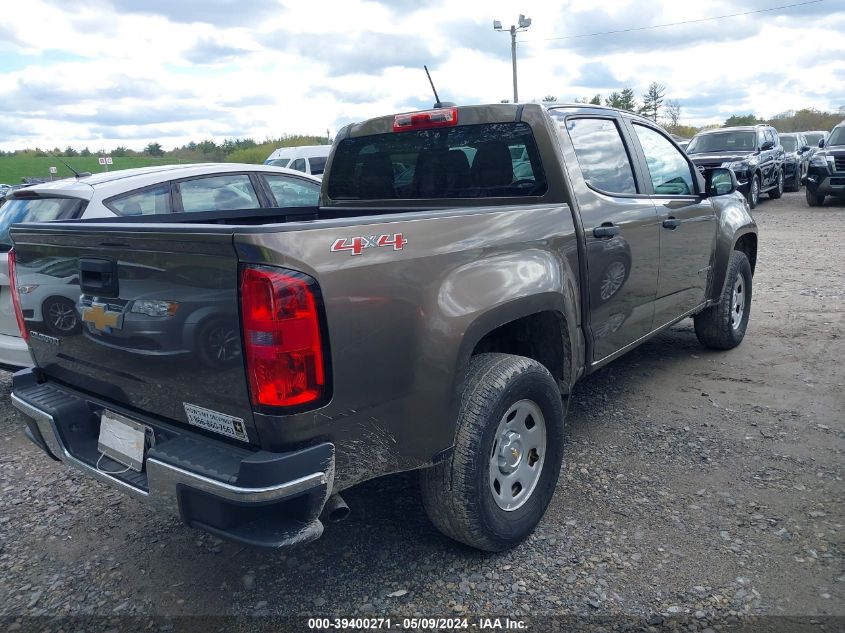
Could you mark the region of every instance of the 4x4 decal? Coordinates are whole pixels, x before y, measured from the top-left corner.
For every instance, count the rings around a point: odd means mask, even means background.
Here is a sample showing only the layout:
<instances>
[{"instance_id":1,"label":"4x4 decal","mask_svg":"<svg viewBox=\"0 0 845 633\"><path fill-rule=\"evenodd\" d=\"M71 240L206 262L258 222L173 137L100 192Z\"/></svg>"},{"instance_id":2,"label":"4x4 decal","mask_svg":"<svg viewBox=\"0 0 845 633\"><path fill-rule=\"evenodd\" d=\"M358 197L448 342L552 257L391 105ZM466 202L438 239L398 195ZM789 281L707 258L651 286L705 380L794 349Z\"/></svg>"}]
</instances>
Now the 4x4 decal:
<instances>
[{"instance_id":1,"label":"4x4 decal","mask_svg":"<svg viewBox=\"0 0 845 633\"><path fill-rule=\"evenodd\" d=\"M402 250L408 242L404 237L402 233L388 234L366 236L360 236L349 238L340 238L334 241L331 247L331 252L336 252L349 251L351 255L361 255L366 248L381 247L385 247L392 246L394 251Z\"/></svg>"}]
</instances>

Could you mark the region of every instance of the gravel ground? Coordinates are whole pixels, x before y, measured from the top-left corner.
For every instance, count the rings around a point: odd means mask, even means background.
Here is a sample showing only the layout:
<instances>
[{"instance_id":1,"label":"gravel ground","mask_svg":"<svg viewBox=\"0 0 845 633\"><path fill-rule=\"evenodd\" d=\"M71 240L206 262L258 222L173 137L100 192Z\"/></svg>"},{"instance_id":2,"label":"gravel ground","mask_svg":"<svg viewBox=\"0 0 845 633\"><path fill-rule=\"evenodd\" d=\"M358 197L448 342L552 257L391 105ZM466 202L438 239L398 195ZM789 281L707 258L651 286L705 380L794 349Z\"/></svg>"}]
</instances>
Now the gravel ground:
<instances>
[{"instance_id":1,"label":"gravel ground","mask_svg":"<svg viewBox=\"0 0 845 633\"><path fill-rule=\"evenodd\" d=\"M534 535L516 551L488 556L457 545L438 534L424 516L414 474L382 478L344 494L353 512L346 522L329 526L320 541L283 553L248 549L195 531L48 459L26 440L11 406L4 396L0 419L0 614L13 627L30 622L21 616L178 615L505 615L537 619L555 615L639 617L655 625L682 617L690 630L720 627L740 615L845 616L845 560L843 556L843 451L845 447L845 346L842 332L845 310L845 203L809 210L801 193L762 202L754 214L760 225L760 245L751 322L744 345L730 352L708 352L697 344L690 320L682 323L578 384L568 419L568 444L561 480L550 510ZM9 390L9 375L0 374L4 391Z\"/></svg>"}]
</instances>

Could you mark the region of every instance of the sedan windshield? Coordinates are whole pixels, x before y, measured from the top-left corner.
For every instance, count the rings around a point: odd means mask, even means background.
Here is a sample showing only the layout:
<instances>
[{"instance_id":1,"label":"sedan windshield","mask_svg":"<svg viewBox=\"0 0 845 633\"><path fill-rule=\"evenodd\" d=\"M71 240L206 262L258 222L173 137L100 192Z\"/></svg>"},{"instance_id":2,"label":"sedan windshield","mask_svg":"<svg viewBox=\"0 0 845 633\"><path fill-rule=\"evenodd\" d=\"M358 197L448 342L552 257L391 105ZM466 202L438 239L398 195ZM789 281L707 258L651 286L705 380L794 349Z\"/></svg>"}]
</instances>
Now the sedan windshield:
<instances>
[{"instance_id":1,"label":"sedan windshield","mask_svg":"<svg viewBox=\"0 0 845 633\"><path fill-rule=\"evenodd\" d=\"M703 134L694 138L687 147L687 154L717 152L728 152L733 151L744 152L748 152L756 150L756 132L752 131L746 132L722 132Z\"/></svg>"},{"instance_id":2,"label":"sedan windshield","mask_svg":"<svg viewBox=\"0 0 845 633\"><path fill-rule=\"evenodd\" d=\"M41 222L76 218L85 205L85 201L75 198L42 198L12 198L0 207L0 252L8 251L12 245L9 232L12 224L23 222Z\"/></svg>"},{"instance_id":3,"label":"sedan windshield","mask_svg":"<svg viewBox=\"0 0 845 633\"><path fill-rule=\"evenodd\" d=\"M844 126L834 128L825 146L836 146L845 145L845 126Z\"/></svg>"}]
</instances>

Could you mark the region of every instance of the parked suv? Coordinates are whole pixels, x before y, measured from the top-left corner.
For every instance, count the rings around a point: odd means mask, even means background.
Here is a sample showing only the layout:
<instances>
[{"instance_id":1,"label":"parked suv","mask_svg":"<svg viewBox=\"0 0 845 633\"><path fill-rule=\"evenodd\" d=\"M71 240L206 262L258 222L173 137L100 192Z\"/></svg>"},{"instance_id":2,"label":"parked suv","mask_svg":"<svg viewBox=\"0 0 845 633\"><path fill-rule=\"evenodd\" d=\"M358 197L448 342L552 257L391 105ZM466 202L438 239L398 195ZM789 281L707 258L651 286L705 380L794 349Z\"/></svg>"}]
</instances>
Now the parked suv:
<instances>
[{"instance_id":1,"label":"parked suv","mask_svg":"<svg viewBox=\"0 0 845 633\"><path fill-rule=\"evenodd\" d=\"M715 167L729 167L736 175L739 185L738 189L745 195L751 208L756 208L761 193L768 193L771 198L780 198L784 189L784 150L780 143L778 133L772 126L761 125L724 128L702 131L692 139L685 150L700 170Z\"/></svg>"},{"instance_id":2,"label":"parked suv","mask_svg":"<svg viewBox=\"0 0 845 633\"><path fill-rule=\"evenodd\" d=\"M784 149L784 172L785 188L790 191L799 191L808 169L809 161L813 153L812 149L802 133L788 133L779 135L781 143Z\"/></svg>"},{"instance_id":3,"label":"parked suv","mask_svg":"<svg viewBox=\"0 0 845 633\"><path fill-rule=\"evenodd\" d=\"M806 188L806 199L809 206L822 206L827 195L839 197L845 196L845 120L834 127L826 141L823 141L823 148L815 153L810 161L807 175L805 180Z\"/></svg>"}]
</instances>

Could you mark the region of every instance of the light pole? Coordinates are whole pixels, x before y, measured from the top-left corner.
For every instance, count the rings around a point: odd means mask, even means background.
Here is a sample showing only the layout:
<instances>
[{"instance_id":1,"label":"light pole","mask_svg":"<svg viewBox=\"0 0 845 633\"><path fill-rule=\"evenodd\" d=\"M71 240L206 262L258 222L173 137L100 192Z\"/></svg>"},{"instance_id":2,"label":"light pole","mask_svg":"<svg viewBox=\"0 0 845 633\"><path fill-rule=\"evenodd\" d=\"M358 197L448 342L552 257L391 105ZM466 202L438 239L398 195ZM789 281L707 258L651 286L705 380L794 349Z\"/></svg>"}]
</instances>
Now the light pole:
<instances>
[{"instance_id":1,"label":"light pole","mask_svg":"<svg viewBox=\"0 0 845 633\"><path fill-rule=\"evenodd\" d=\"M501 32L509 32L511 36L512 65L513 79L513 91L514 95L513 100L514 104L518 102L517 73L516 50L516 33L525 30L530 26L532 22L531 18L527 18L520 13L517 25L511 25L509 31L503 31L502 24L499 20L494 20L493 25L494 30Z\"/></svg>"}]
</instances>

